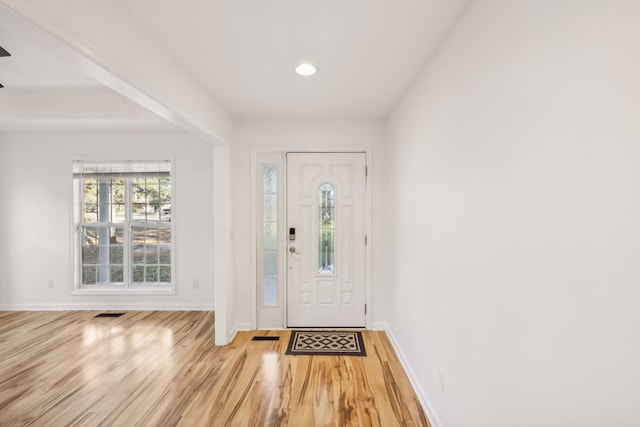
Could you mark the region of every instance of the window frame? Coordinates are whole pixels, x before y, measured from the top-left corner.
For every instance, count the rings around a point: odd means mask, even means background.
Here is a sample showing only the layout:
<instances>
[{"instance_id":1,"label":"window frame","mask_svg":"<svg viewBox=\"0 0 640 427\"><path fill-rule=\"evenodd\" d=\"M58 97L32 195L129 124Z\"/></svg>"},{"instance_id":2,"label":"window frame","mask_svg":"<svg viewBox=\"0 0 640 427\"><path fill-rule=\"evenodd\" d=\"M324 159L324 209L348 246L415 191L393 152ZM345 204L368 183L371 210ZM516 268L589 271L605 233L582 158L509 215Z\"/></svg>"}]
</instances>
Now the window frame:
<instances>
[{"instance_id":1,"label":"window frame","mask_svg":"<svg viewBox=\"0 0 640 427\"><path fill-rule=\"evenodd\" d=\"M252 311L252 323L259 329L283 328L285 323L286 292L285 288L287 239L286 232L285 204L286 202L284 154L281 150L275 152L254 150L252 157L252 167L251 178L253 182L251 192L252 245L253 249L250 256L254 289L251 295ZM276 304L264 304L264 231L263 227L264 215L264 180L263 171L265 167L276 167L277 183L277 249Z\"/></svg>"},{"instance_id":2,"label":"window frame","mask_svg":"<svg viewBox=\"0 0 640 427\"><path fill-rule=\"evenodd\" d=\"M71 295L175 295L176 271L176 249L175 239L176 197L175 158L171 156L155 157L149 155L142 158L129 158L125 160L109 158L91 158L75 157L71 159L70 169L72 173L71 181L72 191L71 203L72 207L71 223L72 227L72 254L71 263L74 276L71 289ZM153 164L168 163L170 167L171 189L171 219L167 222L158 221L156 225L169 226L171 235L170 244L171 279L169 283L154 283L134 284L133 279L133 257L132 250L135 245L131 237L133 227L141 227L148 228L149 221L137 222L133 221L131 212L134 202L131 197L131 184L125 184L126 197L125 202L125 222L90 223L99 225L99 227L120 227L124 228L123 257L123 283L87 285L82 283L82 252L83 228L88 224L83 221L84 210L83 180L75 177L73 172L77 162L85 163L123 164L121 165L148 163ZM127 178L131 183L133 177Z\"/></svg>"}]
</instances>

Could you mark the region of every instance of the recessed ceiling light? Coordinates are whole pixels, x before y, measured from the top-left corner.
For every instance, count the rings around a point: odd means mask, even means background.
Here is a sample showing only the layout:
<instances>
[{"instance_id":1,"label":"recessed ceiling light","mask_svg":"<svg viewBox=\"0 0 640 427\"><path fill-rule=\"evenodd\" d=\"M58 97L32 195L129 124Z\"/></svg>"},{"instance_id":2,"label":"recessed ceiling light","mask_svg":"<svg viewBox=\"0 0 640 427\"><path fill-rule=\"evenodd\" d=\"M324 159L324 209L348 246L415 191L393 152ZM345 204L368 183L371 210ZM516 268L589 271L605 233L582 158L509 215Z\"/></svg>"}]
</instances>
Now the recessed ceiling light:
<instances>
[{"instance_id":1,"label":"recessed ceiling light","mask_svg":"<svg viewBox=\"0 0 640 427\"><path fill-rule=\"evenodd\" d=\"M299 75L304 76L310 76L314 75L317 71L317 69L313 64L307 63L301 63L295 68L295 72Z\"/></svg>"}]
</instances>

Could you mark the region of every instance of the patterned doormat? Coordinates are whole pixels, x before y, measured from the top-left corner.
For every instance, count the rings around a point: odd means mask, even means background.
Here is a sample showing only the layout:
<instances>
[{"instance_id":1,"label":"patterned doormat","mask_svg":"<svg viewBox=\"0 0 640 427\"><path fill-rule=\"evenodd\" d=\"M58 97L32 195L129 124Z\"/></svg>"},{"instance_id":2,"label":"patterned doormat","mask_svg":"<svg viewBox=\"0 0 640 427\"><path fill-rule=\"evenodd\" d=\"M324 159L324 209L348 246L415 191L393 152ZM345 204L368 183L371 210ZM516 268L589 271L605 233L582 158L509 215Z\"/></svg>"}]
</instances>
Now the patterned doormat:
<instances>
[{"instance_id":1,"label":"patterned doormat","mask_svg":"<svg viewBox=\"0 0 640 427\"><path fill-rule=\"evenodd\" d=\"M289 343L285 354L292 355L311 355L366 356L362 335L360 331L292 331Z\"/></svg>"}]
</instances>

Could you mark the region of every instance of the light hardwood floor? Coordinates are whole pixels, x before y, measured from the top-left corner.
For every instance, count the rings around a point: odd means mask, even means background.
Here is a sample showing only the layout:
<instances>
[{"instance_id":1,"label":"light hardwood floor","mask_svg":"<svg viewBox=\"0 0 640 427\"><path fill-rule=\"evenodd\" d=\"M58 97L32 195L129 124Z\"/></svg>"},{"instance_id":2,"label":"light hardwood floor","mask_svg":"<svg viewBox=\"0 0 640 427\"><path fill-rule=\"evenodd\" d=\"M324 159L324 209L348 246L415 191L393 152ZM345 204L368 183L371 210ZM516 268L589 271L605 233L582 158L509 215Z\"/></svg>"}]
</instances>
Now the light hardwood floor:
<instances>
[{"instance_id":1,"label":"light hardwood floor","mask_svg":"<svg viewBox=\"0 0 640 427\"><path fill-rule=\"evenodd\" d=\"M364 340L368 357L307 356L286 356L285 351L290 331L240 332L231 345L220 347L213 346L214 315L210 312L126 312L121 318L93 318L99 312L79 311L73 312L0 312L0 426L219 426L430 426L385 334L381 332L364 331ZM251 341L253 335L278 335L280 341Z\"/></svg>"}]
</instances>

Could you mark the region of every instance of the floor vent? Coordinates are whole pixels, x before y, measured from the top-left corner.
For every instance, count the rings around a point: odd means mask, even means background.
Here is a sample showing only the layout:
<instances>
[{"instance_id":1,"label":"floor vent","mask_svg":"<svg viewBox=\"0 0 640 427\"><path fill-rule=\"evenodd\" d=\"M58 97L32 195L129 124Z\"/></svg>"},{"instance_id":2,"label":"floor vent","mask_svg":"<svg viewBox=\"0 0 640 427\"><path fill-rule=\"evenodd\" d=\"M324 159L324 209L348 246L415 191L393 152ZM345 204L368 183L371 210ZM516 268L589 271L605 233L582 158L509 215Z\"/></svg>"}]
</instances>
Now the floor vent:
<instances>
[{"instance_id":1,"label":"floor vent","mask_svg":"<svg viewBox=\"0 0 640 427\"><path fill-rule=\"evenodd\" d=\"M252 341L279 341L280 337L278 336L254 336L252 339Z\"/></svg>"},{"instance_id":2,"label":"floor vent","mask_svg":"<svg viewBox=\"0 0 640 427\"><path fill-rule=\"evenodd\" d=\"M93 317L95 318L116 318L121 316L125 313L101 313L95 316Z\"/></svg>"}]
</instances>

